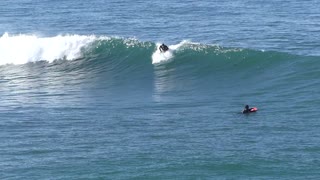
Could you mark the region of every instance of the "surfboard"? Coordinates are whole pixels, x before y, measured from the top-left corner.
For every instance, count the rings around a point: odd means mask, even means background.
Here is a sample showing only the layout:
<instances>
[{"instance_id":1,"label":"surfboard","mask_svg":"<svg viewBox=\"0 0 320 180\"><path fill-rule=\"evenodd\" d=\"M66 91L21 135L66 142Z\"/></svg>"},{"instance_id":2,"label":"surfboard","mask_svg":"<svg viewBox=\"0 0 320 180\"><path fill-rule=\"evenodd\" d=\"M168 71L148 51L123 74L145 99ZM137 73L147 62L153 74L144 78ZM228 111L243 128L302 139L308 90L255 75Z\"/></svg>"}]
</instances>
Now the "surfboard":
<instances>
[{"instance_id":1,"label":"surfboard","mask_svg":"<svg viewBox=\"0 0 320 180\"><path fill-rule=\"evenodd\" d=\"M258 108L254 107L250 109L250 112L254 112L258 111Z\"/></svg>"}]
</instances>

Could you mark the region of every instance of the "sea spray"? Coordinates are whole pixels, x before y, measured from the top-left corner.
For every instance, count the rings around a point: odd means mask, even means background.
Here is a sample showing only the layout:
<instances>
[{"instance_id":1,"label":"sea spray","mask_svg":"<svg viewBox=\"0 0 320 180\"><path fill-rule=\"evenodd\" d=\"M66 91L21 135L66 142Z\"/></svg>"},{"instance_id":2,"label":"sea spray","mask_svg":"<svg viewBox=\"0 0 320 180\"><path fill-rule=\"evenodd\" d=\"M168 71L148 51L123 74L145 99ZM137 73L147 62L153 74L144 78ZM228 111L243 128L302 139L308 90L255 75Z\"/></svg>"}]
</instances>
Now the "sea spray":
<instances>
[{"instance_id":1,"label":"sea spray","mask_svg":"<svg viewBox=\"0 0 320 180\"><path fill-rule=\"evenodd\" d=\"M175 51L188 42L189 41L183 41L180 43L175 45L171 45L169 46L169 50L165 52L161 52L159 49L160 45L161 45L160 43L156 43L156 47L157 47L156 51L152 54L152 64L156 64L164 62L171 60L174 56L174 51Z\"/></svg>"},{"instance_id":2,"label":"sea spray","mask_svg":"<svg viewBox=\"0 0 320 180\"><path fill-rule=\"evenodd\" d=\"M82 55L81 50L89 45L93 42L99 38L93 35L89 36L79 35L60 35L53 37L39 37L35 35L26 35L22 34L18 35L10 35L6 32L0 39L0 65L7 64L23 64L29 62L34 62L44 60L51 62L54 60L60 59L73 60L81 57Z\"/></svg>"}]
</instances>

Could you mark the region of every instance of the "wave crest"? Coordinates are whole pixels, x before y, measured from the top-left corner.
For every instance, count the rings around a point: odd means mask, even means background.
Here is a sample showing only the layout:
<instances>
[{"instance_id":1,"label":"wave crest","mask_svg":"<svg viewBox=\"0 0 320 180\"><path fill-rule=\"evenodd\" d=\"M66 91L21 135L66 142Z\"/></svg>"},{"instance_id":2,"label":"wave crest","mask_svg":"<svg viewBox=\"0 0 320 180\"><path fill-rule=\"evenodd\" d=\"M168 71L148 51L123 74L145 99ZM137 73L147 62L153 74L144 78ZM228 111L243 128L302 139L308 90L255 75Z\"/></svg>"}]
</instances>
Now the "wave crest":
<instances>
[{"instance_id":1,"label":"wave crest","mask_svg":"<svg viewBox=\"0 0 320 180\"><path fill-rule=\"evenodd\" d=\"M82 49L90 45L90 44L98 39L102 39L93 35L89 36L79 35L60 35L53 37L38 37L35 35L26 35L22 34L18 35L10 35L6 32L0 39L0 49L1 59L0 64L23 64L29 62L34 62L44 60L51 62L58 59L74 60L82 57Z\"/></svg>"}]
</instances>

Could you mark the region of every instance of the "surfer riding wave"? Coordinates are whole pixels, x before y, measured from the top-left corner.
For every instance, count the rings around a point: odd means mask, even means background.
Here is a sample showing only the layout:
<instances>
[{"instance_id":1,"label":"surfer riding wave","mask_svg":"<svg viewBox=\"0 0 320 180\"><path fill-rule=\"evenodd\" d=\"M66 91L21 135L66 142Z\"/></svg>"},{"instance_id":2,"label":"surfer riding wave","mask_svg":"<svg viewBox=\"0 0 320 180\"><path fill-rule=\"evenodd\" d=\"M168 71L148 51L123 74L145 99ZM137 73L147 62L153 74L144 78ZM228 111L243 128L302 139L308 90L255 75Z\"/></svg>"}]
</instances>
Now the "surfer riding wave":
<instances>
[{"instance_id":1,"label":"surfer riding wave","mask_svg":"<svg viewBox=\"0 0 320 180\"><path fill-rule=\"evenodd\" d=\"M168 46L163 43L159 48L160 52L167 52L165 51L169 50Z\"/></svg>"}]
</instances>

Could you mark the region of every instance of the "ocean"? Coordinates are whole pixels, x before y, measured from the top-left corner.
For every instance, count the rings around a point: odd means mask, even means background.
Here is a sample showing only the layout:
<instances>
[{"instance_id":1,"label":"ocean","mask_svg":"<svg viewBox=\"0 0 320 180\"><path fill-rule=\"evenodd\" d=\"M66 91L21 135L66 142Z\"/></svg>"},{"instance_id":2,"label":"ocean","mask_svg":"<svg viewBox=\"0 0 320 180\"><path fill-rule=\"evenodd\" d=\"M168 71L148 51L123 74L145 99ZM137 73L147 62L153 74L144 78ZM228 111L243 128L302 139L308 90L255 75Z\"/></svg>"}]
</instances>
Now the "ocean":
<instances>
[{"instance_id":1,"label":"ocean","mask_svg":"<svg viewBox=\"0 0 320 180\"><path fill-rule=\"evenodd\" d=\"M93 0L86 2L71 0L59 1L1 0L0 8L0 179L177 179L320 179L320 113L318 109L320 104L320 3L316 0L281 0L234 0L218 1L214 0L192 1L165 0L161 1ZM246 104L258 108L258 112L247 114L240 113ZM170 50L164 53L158 52L161 43L168 45Z\"/></svg>"}]
</instances>

